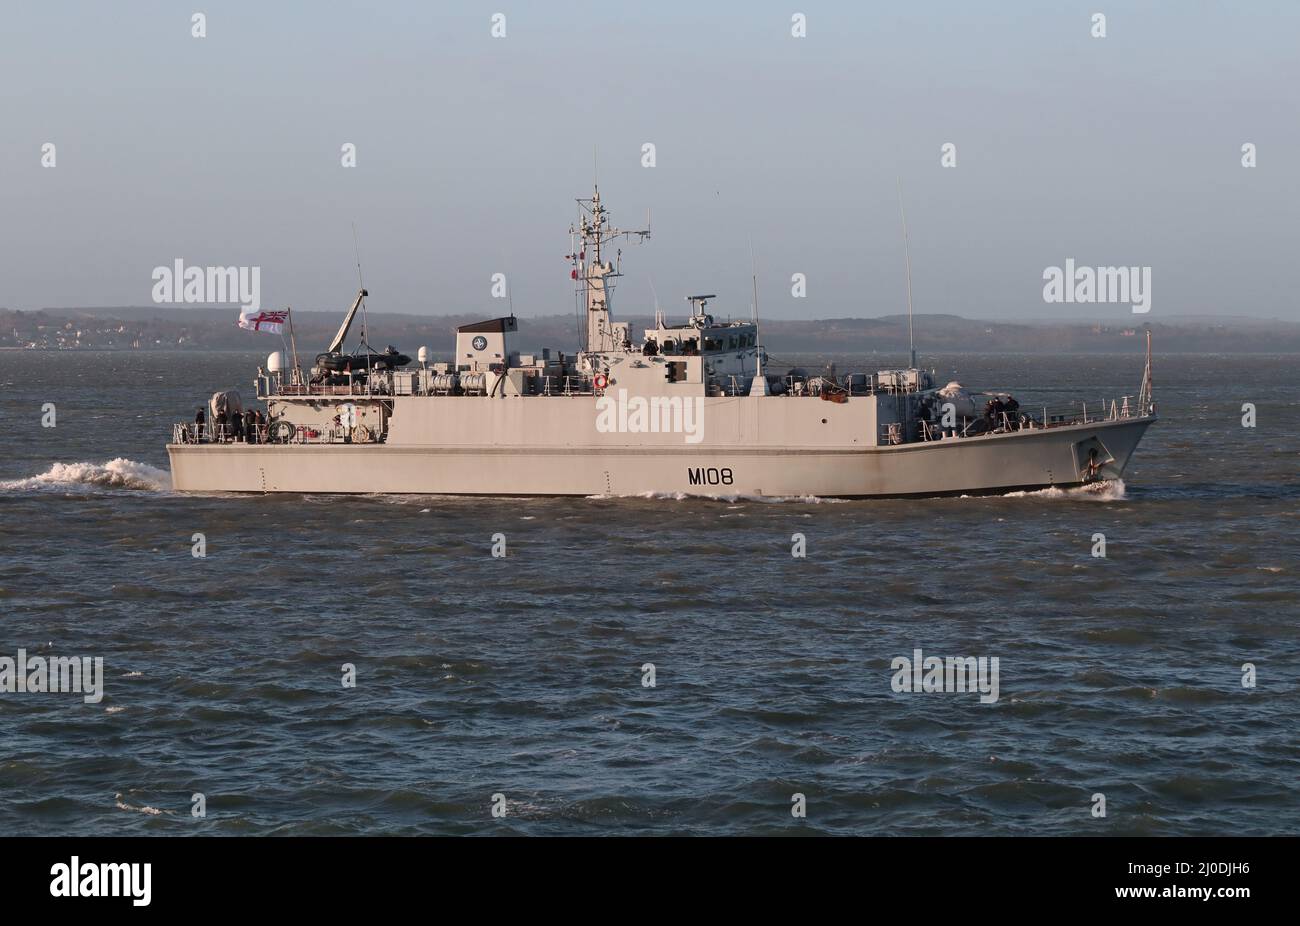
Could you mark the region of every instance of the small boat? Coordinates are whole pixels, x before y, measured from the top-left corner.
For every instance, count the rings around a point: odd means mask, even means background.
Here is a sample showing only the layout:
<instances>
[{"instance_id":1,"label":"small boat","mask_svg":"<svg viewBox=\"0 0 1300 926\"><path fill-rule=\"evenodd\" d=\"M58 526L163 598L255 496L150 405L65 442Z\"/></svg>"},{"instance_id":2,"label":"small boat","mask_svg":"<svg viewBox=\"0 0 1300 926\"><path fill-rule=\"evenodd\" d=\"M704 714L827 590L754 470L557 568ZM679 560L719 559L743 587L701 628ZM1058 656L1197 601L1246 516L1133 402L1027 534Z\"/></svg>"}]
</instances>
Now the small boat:
<instances>
[{"instance_id":1,"label":"small boat","mask_svg":"<svg viewBox=\"0 0 1300 926\"><path fill-rule=\"evenodd\" d=\"M391 346L384 353L363 353L345 354L337 351L318 354L315 360L315 365L320 371L337 372L381 370L390 370L400 368L410 364L412 358L398 352Z\"/></svg>"}]
</instances>

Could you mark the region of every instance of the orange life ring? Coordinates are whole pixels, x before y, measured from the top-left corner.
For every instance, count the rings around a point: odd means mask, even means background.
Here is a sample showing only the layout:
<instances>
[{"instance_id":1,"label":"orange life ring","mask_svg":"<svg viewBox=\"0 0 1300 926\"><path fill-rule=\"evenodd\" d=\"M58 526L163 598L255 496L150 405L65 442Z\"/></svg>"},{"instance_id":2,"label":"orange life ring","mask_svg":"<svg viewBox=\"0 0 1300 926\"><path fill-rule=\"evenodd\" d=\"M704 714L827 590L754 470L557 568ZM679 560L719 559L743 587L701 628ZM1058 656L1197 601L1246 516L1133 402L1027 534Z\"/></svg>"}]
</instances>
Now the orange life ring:
<instances>
[{"instance_id":1,"label":"orange life ring","mask_svg":"<svg viewBox=\"0 0 1300 926\"><path fill-rule=\"evenodd\" d=\"M597 373L593 380L593 385L596 390L604 390L608 385L608 377L602 373Z\"/></svg>"}]
</instances>

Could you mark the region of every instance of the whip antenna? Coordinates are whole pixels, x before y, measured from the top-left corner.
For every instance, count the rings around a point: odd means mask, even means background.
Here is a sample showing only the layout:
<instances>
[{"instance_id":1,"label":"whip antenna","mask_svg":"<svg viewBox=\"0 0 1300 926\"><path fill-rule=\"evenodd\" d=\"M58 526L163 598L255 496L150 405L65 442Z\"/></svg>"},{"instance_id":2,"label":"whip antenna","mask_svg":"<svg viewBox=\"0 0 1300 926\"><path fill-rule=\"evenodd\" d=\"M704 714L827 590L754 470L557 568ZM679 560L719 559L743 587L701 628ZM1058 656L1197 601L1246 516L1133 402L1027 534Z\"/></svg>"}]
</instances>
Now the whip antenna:
<instances>
[{"instance_id":1,"label":"whip antenna","mask_svg":"<svg viewBox=\"0 0 1300 926\"><path fill-rule=\"evenodd\" d=\"M356 257L356 263L360 288L364 294L365 289L362 274L360 255L355 222L351 223L354 240L354 250ZM361 343L369 353L368 332L368 320L367 309L363 299L361 305L362 314L363 318ZM367 361L367 368L370 366Z\"/></svg>"},{"instance_id":2,"label":"whip antenna","mask_svg":"<svg viewBox=\"0 0 1300 926\"><path fill-rule=\"evenodd\" d=\"M756 349L755 360L755 375L750 385L749 396L764 396L768 394L766 377L763 371L763 351L759 327L756 260L751 236L749 240L749 245L751 256L752 308L752 320L755 327L755 345Z\"/></svg>"},{"instance_id":3,"label":"whip antenna","mask_svg":"<svg viewBox=\"0 0 1300 926\"><path fill-rule=\"evenodd\" d=\"M356 264L358 272L358 278L360 287L364 290L364 282L362 278L361 262L360 258L356 227L355 222L351 223L354 240L354 251L356 255Z\"/></svg>"},{"instance_id":4,"label":"whip antenna","mask_svg":"<svg viewBox=\"0 0 1300 926\"><path fill-rule=\"evenodd\" d=\"M911 277L910 252L903 202L900 177L897 181L900 215L902 222L902 232L905 250L906 282L910 364L911 368L916 368L916 353L914 345L913 330L912 283Z\"/></svg>"}]
</instances>

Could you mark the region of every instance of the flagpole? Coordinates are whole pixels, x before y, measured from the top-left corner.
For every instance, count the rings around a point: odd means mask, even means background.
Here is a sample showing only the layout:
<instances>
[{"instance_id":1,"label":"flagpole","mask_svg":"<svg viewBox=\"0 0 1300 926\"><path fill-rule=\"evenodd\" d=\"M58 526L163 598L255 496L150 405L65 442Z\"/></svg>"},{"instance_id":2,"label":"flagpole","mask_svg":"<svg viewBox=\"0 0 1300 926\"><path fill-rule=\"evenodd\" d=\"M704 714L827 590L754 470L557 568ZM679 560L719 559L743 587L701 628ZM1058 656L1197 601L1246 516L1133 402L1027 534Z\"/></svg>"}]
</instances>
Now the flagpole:
<instances>
[{"instance_id":1,"label":"flagpole","mask_svg":"<svg viewBox=\"0 0 1300 926\"><path fill-rule=\"evenodd\" d=\"M298 361L298 357L296 349L296 342L292 320L291 307L287 307L287 317L290 329L290 339L293 356L293 361L296 381L295 385L301 384L301 370Z\"/></svg>"}]
</instances>

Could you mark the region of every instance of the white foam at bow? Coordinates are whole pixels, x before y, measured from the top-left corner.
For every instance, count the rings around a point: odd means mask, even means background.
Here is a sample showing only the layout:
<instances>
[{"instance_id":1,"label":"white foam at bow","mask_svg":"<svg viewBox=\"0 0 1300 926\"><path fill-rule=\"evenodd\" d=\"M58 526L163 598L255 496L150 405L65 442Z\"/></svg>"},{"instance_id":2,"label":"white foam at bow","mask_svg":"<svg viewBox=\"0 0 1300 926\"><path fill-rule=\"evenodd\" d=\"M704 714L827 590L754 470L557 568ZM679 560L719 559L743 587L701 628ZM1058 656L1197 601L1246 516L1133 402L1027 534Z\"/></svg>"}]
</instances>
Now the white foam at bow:
<instances>
[{"instance_id":1,"label":"white foam at bow","mask_svg":"<svg viewBox=\"0 0 1300 926\"><path fill-rule=\"evenodd\" d=\"M103 488L126 489L161 492L171 490L170 472L149 465L121 458L116 458L101 464L85 462L69 463L55 463L45 472L29 478L5 481L0 481L0 490L25 490L85 485Z\"/></svg>"},{"instance_id":2,"label":"white foam at bow","mask_svg":"<svg viewBox=\"0 0 1300 926\"><path fill-rule=\"evenodd\" d=\"M1123 480L1108 480L1062 490L1054 487L1039 490L1010 492L997 497L1008 498L1032 498L1074 500L1116 501L1123 500L1126 496L1126 488Z\"/></svg>"}]
</instances>

